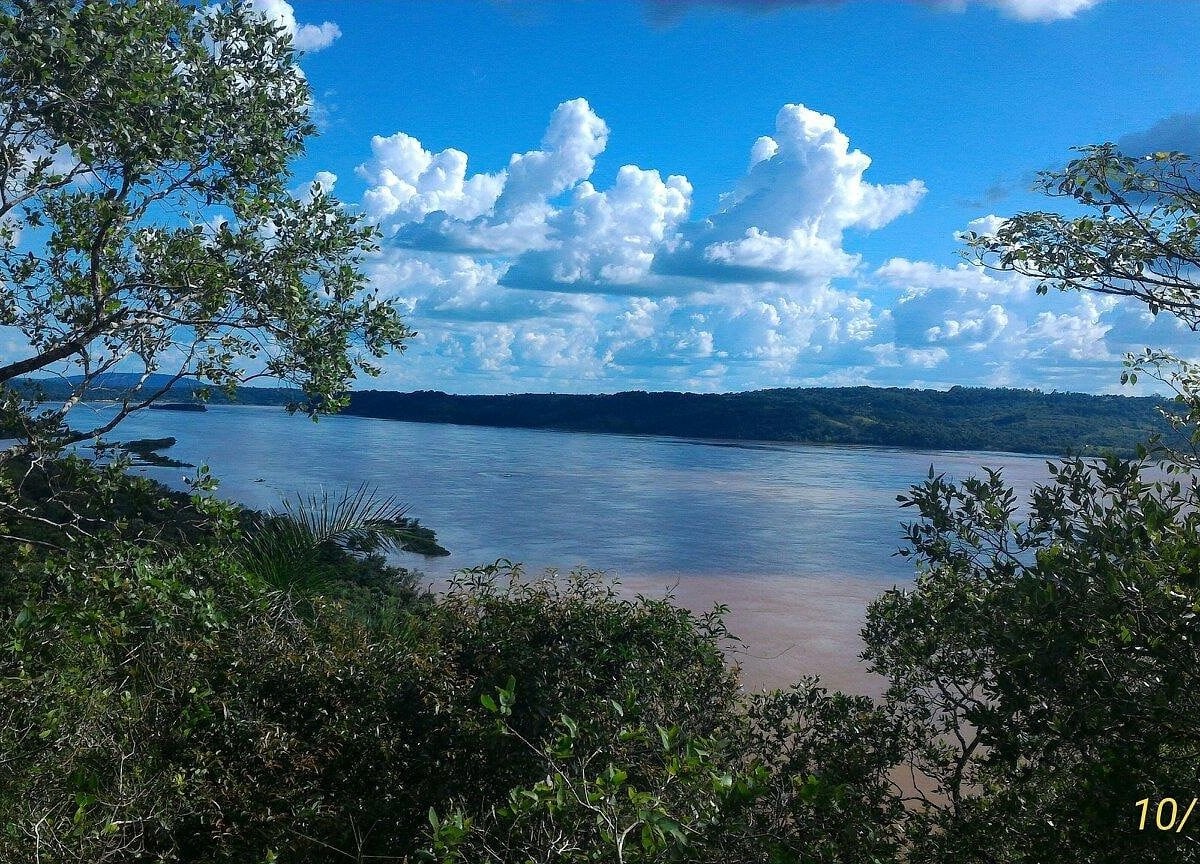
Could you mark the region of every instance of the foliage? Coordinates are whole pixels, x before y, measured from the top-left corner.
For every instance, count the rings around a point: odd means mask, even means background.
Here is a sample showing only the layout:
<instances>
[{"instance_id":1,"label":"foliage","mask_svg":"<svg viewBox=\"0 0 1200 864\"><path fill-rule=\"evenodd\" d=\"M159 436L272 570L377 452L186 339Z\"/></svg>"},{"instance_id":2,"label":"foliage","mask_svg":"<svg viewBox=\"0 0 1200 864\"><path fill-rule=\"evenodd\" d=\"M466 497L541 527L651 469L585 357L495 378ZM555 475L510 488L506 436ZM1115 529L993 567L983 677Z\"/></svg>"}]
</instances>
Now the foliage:
<instances>
[{"instance_id":1,"label":"foliage","mask_svg":"<svg viewBox=\"0 0 1200 864\"><path fill-rule=\"evenodd\" d=\"M230 532L238 520L236 508L213 499L172 491L150 480L126 473L127 457L95 462L73 453L55 461L16 458L0 468L0 540L65 551L74 543L110 537L164 547ZM214 483L206 468L200 467L187 482L195 493L210 491Z\"/></svg>"},{"instance_id":2,"label":"foliage","mask_svg":"<svg viewBox=\"0 0 1200 864\"><path fill-rule=\"evenodd\" d=\"M656 861L678 856L696 848L719 817L725 799L755 794L751 783L720 772L721 741L710 737L690 737L678 727L650 727L625 720L625 708L614 700L602 714L579 721L563 713L554 721L545 744L531 742L507 720L517 702L515 680L480 698L484 706L497 716L502 731L518 740L541 762L540 780L513 788L499 804L474 819L458 809L444 819L431 812L433 832L430 856L444 862L503 861Z\"/></svg>"},{"instance_id":3,"label":"foliage","mask_svg":"<svg viewBox=\"0 0 1200 864\"><path fill-rule=\"evenodd\" d=\"M298 384L312 413L339 408L345 387L358 371L375 372L371 359L402 345L409 335L391 304L361 293L365 281L357 263L374 245L374 233L316 184L301 196L289 191L289 165L315 130L309 115L310 95L286 33L243 2L211 6L173 1L11 0L0 5L0 311L0 325L16 328L30 343L29 355L0 366L1 427L17 431L22 442L0 454L0 460L44 452L109 431L128 414L151 403L185 374L219 388L264 375ZM144 369L113 416L91 429L68 430L65 417L101 376L131 363ZM6 383L35 371L78 371L64 404L42 408ZM167 373L166 384L150 379L160 370Z\"/></svg>"},{"instance_id":4,"label":"foliage","mask_svg":"<svg viewBox=\"0 0 1200 864\"><path fill-rule=\"evenodd\" d=\"M334 499L327 490L284 502L280 513L258 515L242 550L241 561L246 571L276 589L307 592L327 590L338 581L347 579L344 572L349 559L382 551L400 551L427 550L431 542L415 521L404 516L407 508L390 496L382 496L365 484ZM433 547L445 554L445 550L433 543Z\"/></svg>"},{"instance_id":5,"label":"foliage","mask_svg":"<svg viewBox=\"0 0 1200 864\"><path fill-rule=\"evenodd\" d=\"M1154 317L1165 311L1195 332L1200 326L1200 163L1195 156L1174 152L1159 152L1136 158L1122 153L1112 143L1080 148L1081 156L1061 170L1041 174L1041 190L1053 197L1066 199L1082 208L1082 215L1071 216L1045 212L1028 212L1006 219L993 234L967 234L973 258L985 266L1035 277L1039 294L1051 289L1082 290L1139 300ZM1139 373L1147 374L1170 387L1182 407L1167 416L1174 430L1184 433L1182 442L1170 441L1161 454L1179 464L1200 465L1196 448L1200 441L1200 366L1160 350L1147 349L1144 354L1130 354L1122 381L1136 383Z\"/></svg>"},{"instance_id":6,"label":"foliage","mask_svg":"<svg viewBox=\"0 0 1200 864\"><path fill-rule=\"evenodd\" d=\"M610 713L613 701L624 707L625 721L652 727L678 725L698 735L712 734L721 726L737 691L736 679L726 665L720 645L727 635L718 613L698 618L665 599L624 598L596 572L579 570L564 579L527 580L519 567L502 561L490 566L462 572L431 611L431 622L445 647L442 661L451 679L460 682L453 695L460 710L476 712L482 698L511 677L521 686L518 707L508 721L521 739L492 734L480 737L454 758L482 801L499 800L523 780L542 776L540 756L519 740L536 743L550 733L560 714L598 719ZM598 737L611 732L611 723L597 728Z\"/></svg>"},{"instance_id":7,"label":"foliage","mask_svg":"<svg viewBox=\"0 0 1200 864\"><path fill-rule=\"evenodd\" d=\"M275 853L289 860L339 860L328 847L352 850L365 843L394 846L417 828L404 818L426 785L442 782L432 768L449 719L424 706L423 669L399 627L378 632L344 613L341 602L308 601L302 613L286 595L262 593L211 554L198 552L157 561L143 549L110 544L20 571L7 592L2 660L6 772L0 772L0 861L104 860L263 861Z\"/></svg>"},{"instance_id":8,"label":"foliage","mask_svg":"<svg viewBox=\"0 0 1200 864\"><path fill-rule=\"evenodd\" d=\"M899 501L921 514L905 536L920 569L914 589L890 591L871 605L864 635L867 660L889 679L887 709L904 730L906 759L916 797L907 825L908 855L922 861L1038 862L1047 860L1200 861L1196 823L1176 831L1140 830L1138 800L1193 799L1200 739L1197 669L1200 632L1200 488L1194 447L1200 439L1200 391L1196 367L1159 350L1128 356L1124 383L1147 371L1172 387L1182 408L1163 414L1184 442L1154 440L1138 454L1160 456L1159 466L1110 458L1094 464L1074 459L1048 465L1052 481L1034 490L1024 511L997 470L956 484L933 474ZM1200 326L1200 212L1195 159L1180 153L1157 153L1137 160L1105 145L1087 148L1063 170L1041 175L1044 191L1077 204L1082 214L1022 213L1004 221L994 234L967 236L977 263L1035 278L1039 289L1083 290L1141 300L1154 316L1167 311L1193 330Z\"/></svg>"},{"instance_id":9,"label":"foliage","mask_svg":"<svg viewBox=\"0 0 1200 864\"><path fill-rule=\"evenodd\" d=\"M561 713L544 738L536 742L525 737L508 719L518 701L516 679L480 699L506 734L518 740L541 763L537 783L513 787L499 803L474 816L460 807L444 815L431 811L432 841L426 856L442 862L483 861L709 861L739 864L892 860L899 851L901 805L884 773L897 759L899 738L891 721L866 698L830 694L813 681L723 707L721 732L699 735L694 728L645 724L629 717L625 706L614 700L599 713L580 719Z\"/></svg>"},{"instance_id":10,"label":"foliage","mask_svg":"<svg viewBox=\"0 0 1200 864\"><path fill-rule=\"evenodd\" d=\"M597 707L620 704L629 722L678 731L689 740L713 739L737 717L736 686L716 644L724 632L716 618L698 619L664 601L623 600L589 573L566 585L527 583L502 566L466 576L445 604L364 582L348 558L335 569L344 582L304 593L277 591L241 568L237 532L161 544L131 542L111 535L44 554L30 545L9 544L15 564L0 581L0 747L6 761L0 776L0 860L24 861L32 849L41 861L339 861L356 854L403 861L427 843L429 810L483 813L513 789L533 787L543 775L539 758L497 725L480 698L511 677L527 682L507 721L532 743L556 731L562 713L603 718ZM587 746L599 745L614 727L585 731Z\"/></svg>"},{"instance_id":11,"label":"foliage","mask_svg":"<svg viewBox=\"0 0 1200 864\"><path fill-rule=\"evenodd\" d=\"M789 688L746 697L742 703L746 721L736 747L744 771L752 765L762 766L761 793L735 815L742 825L725 844L727 858L721 860L752 862L881 862L901 859L905 813L900 792L890 773L902 758L900 727L890 714L868 697L826 691L815 678L807 678Z\"/></svg>"},{"instance_id":12,"label":"foliage","mask_svg":"<svg viewBox=\"0 0 1200 864\"><path fill-rule=\"evenodd\" d=\"M282 592L244 566L262 521L240 521L213 501L174 502L189 530L170 534L129 525L56 550L8 541L0 604L0 860L115 861L544 861L882 862L889 861L1200 860L1193 833L1138 832L1135 800L1188 794L1200 751L1196 675L1200 596L1200 488L1114 459L1096 469L1077 459L1054 465L1055 481L1035 491L1025 513L997 472L957 484L936 475L903 498L920 516L906 534L921 571L915 588L890 592L871 605L865 635L868 659L890 682L884 702L827 691L810 679L783 691L746 696L724 660L722 610L696 617L667 599L626 598L597 573L529 581L507 562L463 573L439 599L417 593L346 549L316 563L324 577L301 590L305 563ZM334 537L365 504L309 520Z\"/></svg>"},{"instance_id":13,"label":"foliage","mask_svg":"<svg viewBox=\"0 0 1200 864\"><path fill-rule=\"evenodd\" d=\"M898 737L888 718L865 698L830 694L810 680L788 691L746 698L739 693L716 648L728 637L718 613L695 618L666 599L624 600L592 574L576 573L564 594L554 583L508 582L520 572L503 565L465 574L436 611L470 630L450 640L472 650L463 657L465 670L486 664L479 681L505 682L472 693L494 718L503 755L489 755L483 807L462 801L432 814L433 836L427 854L439 861L671 861L772 862L886 860L898 850L900 804L885 773L898 760ZM521 766L512 774L498 772L499 765Z\"/></svg>"},{"instance_id":14,"label":"foliage","mask_svg":"<svg viewBox=\"0 0 1200 864\"><path fill-rule=\"evenodd\" d=\"M1043 295L1051 288L1088 291L1134 298L1144 303L1152 314L1169 311L1194 330L1200 327L1200 306L1194 270L1200 265L1200 194L1196 158L1182 153L1160 152L1137 158L1121 153L1112 143L1080 148L1081 157L1070 162L1063 170L1042 173L1039 186L1050 197L1066 198L1085 207L1084 214L1073 217L1044 212L1023 213L1004 221L994 234L967 234L968 242L987 265L1037 278Z\"/></svg>"},{"instance_id":15,"label":"foliage","mask_svg":"<svg viewBox=\"0 0 1200 864\"><path fill-rule=\"evenodd\" d=\"M1196 671L1200 666L1200 490L1195 479L1153 479L1140 464L1111 459L1097 467L1077 460L1050 465L1053 481L1033 491L1027 513L1019 520L1016 497L997 472L956 484L938 475L900 499L922 517L908 528L907 539L921 569L915 589L890 591L871 605L864 635L869 663L889 678L888 707L906 729L907 758L921 801L908 826L914 860L1014 862L1065 860L1178 862L1200 860L1196 828L1181 834L1137 830L1135 800L1193 794L1200 747L1200 689Z\"/></svg>"},{"instance_id":16,"label":"foliage","mask_svg":"<svg viewBox=\"0 0 1200 864\"><path fill-rule=\"evenodd\" d=\"M810 678L786 690L747 696L724 658L723 608L697 616L665 598L628 597L590 570L530 581L509 561L464 572L436 599L377 553L418 536L399 506L362 488L340 500L318 496L259 517L214 500L203 468L184 499L76 456L53 461L14 451L0 468L0 493L8 503L0 549L0 862L401 862L885 862L1200 861L1200 817L1183 831L1138 830L1138 799L1194 798L1200 747L1200 484L1184 463L1161 470L1117 459L1059 461L1023 509L998 471L957 483L936 474L899 499L920 516L905 532L919 571L913 588L888 591L868 609L865 658L889 683L883 702L827 691ZM352 262L370 237L319 191L297 200L282 187L286 164L310 130L284 38L240 5L200 12L157 0L141 4L53 1L9 4L0 25L0 90L7 95L7 173L0 172L0 214L21 212L46 256L20 257L8 224L6 323L47 328L35 346L48 364L74 356L88 373L104 374L123 352L141 357L149 369L183 329L194 373L216 384L233 383L251 331L268 332L267 371L299 380L316 408L333 406L348 375L368 362L348 354L354 333L371 354L407 335L386 305L352 300L359 281ZM1188 156L1133 160L1093 147L1053 187L1101 214L1072 220L1027 213L973 244L993 265L1038 276L1048 286L1125 293L1192 324L1196 208ZM413 394L430 411L524 410L526 423L577 423L580 406L617 406L598 423L616 428L652 398L679 422L738 416L729 406L756 405L754 424L708 427L728 438L795 428L862 432L897 406L893 392L851 388L816 406L797 390L723 396L514 397L504 404ZM1008 416L1023 435L1072 398L957 389L935 398ZM69 440L59 411L34 418L9 389L10 423L57 446ZM236 222L211 232L178 226L199 214L171 206L173 194L231 209ZM1182 429L1200 419L1194 370L1165 372L1183 401ZM128 137L109 134L132 104ZM1174 361L1151 351L1137 368ZM1 368L0 384L30 369ZM206 96L177 114L193 89Z\"/></svg>"}]
</instances>

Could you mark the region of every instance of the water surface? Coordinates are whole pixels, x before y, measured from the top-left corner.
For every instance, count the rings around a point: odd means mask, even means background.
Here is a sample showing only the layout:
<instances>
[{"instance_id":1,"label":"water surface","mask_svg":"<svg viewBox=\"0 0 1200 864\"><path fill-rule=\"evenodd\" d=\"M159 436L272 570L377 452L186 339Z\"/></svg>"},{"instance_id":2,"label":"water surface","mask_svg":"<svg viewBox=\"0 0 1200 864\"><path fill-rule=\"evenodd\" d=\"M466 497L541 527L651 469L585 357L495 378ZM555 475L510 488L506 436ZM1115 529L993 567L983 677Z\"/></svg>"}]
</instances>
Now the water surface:
<instances>
[{"instance_id":1,"label":"water surface","mask_svg":"<svg viewBox=\"0 0 1200 864\"><path fill-rule=\"evenodd\" d=\"M731 627L747 640L741 657L750 685L785 683L803 672L821 672L831 683L866 691L878 690L854 660L860 648L857 634L866 602L888 587L912 581L912 562L892 555L900 545L900 523L912 516L898 507L895 497L934 469L960 479L984 466L1003 467L1006 478L1023 492L1046 477L1045 458L1025 455L858 447L738 443L414 423L347 417L324 418L318 423L268 407L212 406L205 414L148 410L119 426L120 439L174 436L179 442L165 454L187 462L208 464L221 481L220 494L253 507L268 508L291 493L353 487L364 481L410 504L409 514L435 530L450 558L405 557L400 563L420 569L433 580L444 580L453 570L506 558L524 563L532 572L585 565L614 574L630 589L659 593L671 584L680 600L697 609L721 602L731 605ZM147 474L178 488L184 469L145 468Z\"/></svg>"}]
</instances>

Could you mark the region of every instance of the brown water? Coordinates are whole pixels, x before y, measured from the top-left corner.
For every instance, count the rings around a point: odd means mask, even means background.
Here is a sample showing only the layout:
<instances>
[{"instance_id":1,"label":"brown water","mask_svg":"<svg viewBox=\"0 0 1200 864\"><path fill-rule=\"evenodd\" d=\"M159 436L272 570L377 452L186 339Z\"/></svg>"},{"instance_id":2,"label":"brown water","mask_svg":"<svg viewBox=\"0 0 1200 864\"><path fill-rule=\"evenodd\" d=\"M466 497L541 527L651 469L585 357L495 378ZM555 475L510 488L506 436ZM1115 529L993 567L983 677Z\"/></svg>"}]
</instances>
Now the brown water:
<instances>
[{"instance_id":1,"label":"brown water","mask_svg":"<svg viewBox=\"0 0 1200 864\"><path fill-rule=\"evenodd\" d=\"M682 604L700 615L720 602L730 607L725 624L741 640L729 647L728 656L741 667L743 687L748 691L784 687L805 675L820 674L823 684L831 689L876 696L881 694L885 683L882 677L869 674L857 657L864 647L859 635L866 606L879 592L879 588L861 580L828 578L762 579L739 577L736 582L722 577L695 576L674 580L640 577L623 580L623 590L659 597L669 589Z\"/></svg>"},{"instance_id":2,"label":"brown water","mask_svg":"<svg viewBox=\"0 0 1200 864\"><path fill-rule=\"evenodd\" d=\"M731 655L742 665L747 688L785 685L804 674L820 674L829 686L875 694L881 686L859 665L859 630L867 603L887 588L912 581L912 562L892 556L900 543L900 523L911 516L894 499L934 468L960 478L985 466L999 466L1020 491L1047 477L1044 458L1008 454L769 444L726 444L673 439L407 423L342 416L314 423L270 408L214 406L207 413L143 412L122 424L119 438L176 436L178 444L167 454L190 463L207 463L222 481L221 495L258 508L272 507L284 496L323 488L339 490L366 482L411 504L410 514L434 530L453 556L436 560L407 555L400 563L423 570L432 581L444 580L453 570L506 558L524 563L530 573L586 565L620 578L627 591L661 594L670 585L679 601L700 612L719 602L730 606L729 627L745 641ZM179 486L182 469L143 469L159 480Z\"/></svg>"}]
</instances>

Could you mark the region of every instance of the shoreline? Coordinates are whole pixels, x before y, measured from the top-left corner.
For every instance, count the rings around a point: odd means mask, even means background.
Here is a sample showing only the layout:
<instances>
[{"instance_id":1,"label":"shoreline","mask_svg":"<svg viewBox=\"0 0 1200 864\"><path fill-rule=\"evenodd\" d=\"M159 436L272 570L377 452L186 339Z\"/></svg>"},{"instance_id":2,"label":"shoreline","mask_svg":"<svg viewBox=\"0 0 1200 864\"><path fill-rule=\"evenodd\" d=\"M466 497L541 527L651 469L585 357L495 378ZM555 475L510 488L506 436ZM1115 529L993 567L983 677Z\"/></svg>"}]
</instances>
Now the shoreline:
<instances>
[{"instance_id":1,"label":"shoreline","mask_svg":"<svg viewBox=\"0 0 1200 864\"><path fill-rule=\"evenodd\" d=\"M740 664L743 689L749 692L786 687L807 675L818 675L826 688L875 697L881 696L886 683L884 677L870 674L858 657L864 647L860 635L868 603L893 586L862 579L828 577L761 578L731 575L726 577L698 576L681 577L622 577L619 589L622 593L662 596L669 587L678 603L700 615L721 602L730 608L724 620L731 634L741 639L725 650L730 661Z\"/></svg>"},{"instance_id":2,"label":"shoreline","mask_svg":"<svg viewBox=\"0 0 1200 864\"><path fill-rule=\"evenodd\" d=\"M745 574L713 575L663 575L622 576L612 580L619 595L632 599L638 595L661 599L669 593L677 604L699 616L721 603L730 609L723 620L735 640L724 645L728 663L739 665L742 689L746 692L785 688L807 676L817 676L827 689L880 698L887 683L882 676L870 674L859 656L864 647L860 635L868 603L896 584L857 578L839 578L826 576L758 577ZM440 594L448 581L442 577L424 581L433 590ZM529 573L526 578L535 579L540 575Z\"/></svg>"}]
</instances>

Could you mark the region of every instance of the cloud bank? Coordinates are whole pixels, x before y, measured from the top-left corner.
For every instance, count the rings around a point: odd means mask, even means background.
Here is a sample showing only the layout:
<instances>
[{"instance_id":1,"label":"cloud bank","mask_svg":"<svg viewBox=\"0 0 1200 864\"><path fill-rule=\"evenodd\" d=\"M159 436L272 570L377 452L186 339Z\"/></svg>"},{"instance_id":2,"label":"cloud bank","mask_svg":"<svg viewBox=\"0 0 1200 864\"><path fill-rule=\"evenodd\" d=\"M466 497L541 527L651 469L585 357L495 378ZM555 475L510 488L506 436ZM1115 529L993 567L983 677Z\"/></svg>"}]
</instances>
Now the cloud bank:
<instances>
[{"instance_id":1,"label":"cloud bank","mask_svg":"<svg viewBox=\"0 0 1200 864\"><path fill-rule=\"evenodd\" d=\"M856 238L885 227L918 207L926 191L923 182L874 183L870 157L854 148L833 117L799 104L783 105L767 133L747 140L746 169L709 214L693 213L694 190L686 176L635 165L622 165L606 187L594 179L611 131L583 98L556 107L536 148L516 152L505 165L475 169L463 150L435 150L402 131L372 138L369 158L356 171L367 184L361 207L384 231L384 250L368 265L375 288L397 300L421 336L408 354L389 365L385 386L483 392L649 389L727 390L779 386L859 384L922 386L973 384L1092 390L1110 380L1115 390L1121 352L1150 344L1187 349L1188 335L1110 298L1073 294L1036 295L1029 279L987 273L966 264L950 267L899 257L870 263L855 248ZM962 228L993 231L1003 217L987 213Z\"/></svg>"},{"instance_id":2,"label":"cloud bank","mask_svg":"<svg viewBox=\"0 0 1200 864\"><path fill-rule=\"evenodd\" d=\"M992 8L1008 18L1025 22L1047 22L1071 18L1100 4L1104 0L907 0L915 3L943 11L961 12L973 5ZM656 17L670 21L697 7L727 8L753 12L764 12L787 7L829 7L853 0L649 0L649 7Z\"/></svg>"}]
</instances>

